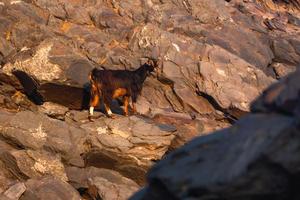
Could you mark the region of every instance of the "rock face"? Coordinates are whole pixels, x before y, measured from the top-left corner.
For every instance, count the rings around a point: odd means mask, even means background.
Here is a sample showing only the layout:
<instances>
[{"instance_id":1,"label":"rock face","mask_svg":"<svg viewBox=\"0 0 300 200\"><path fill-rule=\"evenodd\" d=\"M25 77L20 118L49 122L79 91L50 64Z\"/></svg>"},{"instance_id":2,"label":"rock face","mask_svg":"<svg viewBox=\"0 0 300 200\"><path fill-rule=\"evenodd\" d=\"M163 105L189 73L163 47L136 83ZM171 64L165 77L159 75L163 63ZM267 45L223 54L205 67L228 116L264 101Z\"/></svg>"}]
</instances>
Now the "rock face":
<instances>
[{"instance_id":1,"label":"rock face","mask_svg":"<svg viewBox=\"0 0 300 200\"><path fill-rule=\"evenodd\" d=\"M300 101L299 90L299 82L300 72L299 70L268 89L253 103L252 107L253 112L236 123L233 127L202 137L195 139L183 147L170 154L151 169L148 175L148 186L134 196L132 200L149 199L262 199L298 199L300 196L296 188L299 183L299 160L296 155L298 154L300 139L298 136L299 130L299 105Z\"/></svg>"},{"instance_id":2,"label":"rock face","mask_svg":"<svg viewBox=\"0 0 300 200\"><path fill-rule=\"evenodd\" d=\"M300 58L299 46L298 1L287 1L281 2L265 1L253 2L216 0L196 2L192 1L166 1L162 2L150 0L118 1L57 1L50 3L43 1L2 1L0 14L2 24L0 42L2 73L11 75L15 70L25 73L18 76L28 94L42 101L49 101L61 104L73 109L85 108L87 101L85 94L88 73L94 66L109 69L135 69L144 61L140 59L147 57L157 58L162 61L158 82L150 79L141 98L151 108L184 112L195 112L199 114L214 114L215 108L232 114L232 110L248 112L250 103L269 85L277 78L281 77L295 70ZM65 93L69 94L66 98Z\"/></svg>"},{"instance_id":3,"label":"rock face","mask_svg":"<svg viewBox=\"0 0 300 200\"><path fill-rule=\"evenodd\" d=\"M160 170L152 170L149 176L150 184L139 197L151 193L153 184L160 186L154 189L158 199L165 188L163 197L190 198L204 197L213 199L212 193L231 199L238 199L249 191L251 195L268 185L265 196L270 196L272 190L276 190L278 195L285 195L297 199L292 194L296 187L289 189L285 181L294 187L297 182L289 178L285 173L298 177L296 173L286 166L273 167L274 158L279 164L283 160L289 163L294 157L284 157L275 149L269 150L282 137L289 144L283 133L288 132L293 138L292 130L298 131L296 124L299 114L297 72L281 82L272 86L263 94L265 88L296 70L300 63L300 17L298 0L273 1L211 0L194 1L189 0L63 0L0 0L0 199L126 199L145 184L145 176L152 165L197 136L204 136L198 149L198 143L173 158L174 153L168 157L175 170L164 168L162 175L169 178L160 181ZM158 72L147 77L137 104L138 115L123 117L121 98L113 102L112 108L116 119L106 119L101 103L95 110L96 121L91 122L87 120L90 86L87 77L92 68L135 70L149 58L159 60ZM230 126L248 112L253 113L238 122L236 126L210 136L210 132ZM193 172L192 165L204 170L198 177L184 171ZM173 187L173 182L180 181L179 177L170 177L174 172L186 181ZM184 161L186 153L201 159ZM283 147L283 152L298 149L293 142L289 148ZM264 173L282 181L280 184L262 175ZM259 163L262 154L269 158L268 162ZM242 186L244 192L231 192ZM236 131L246 133L231 137ZM255 104L249 105L259 96ZM248 177L256 181L249 183ZM247 177L244 172L251 172ZM237 147L235 141L241 142Z\"/></svg>"}]
</instances>

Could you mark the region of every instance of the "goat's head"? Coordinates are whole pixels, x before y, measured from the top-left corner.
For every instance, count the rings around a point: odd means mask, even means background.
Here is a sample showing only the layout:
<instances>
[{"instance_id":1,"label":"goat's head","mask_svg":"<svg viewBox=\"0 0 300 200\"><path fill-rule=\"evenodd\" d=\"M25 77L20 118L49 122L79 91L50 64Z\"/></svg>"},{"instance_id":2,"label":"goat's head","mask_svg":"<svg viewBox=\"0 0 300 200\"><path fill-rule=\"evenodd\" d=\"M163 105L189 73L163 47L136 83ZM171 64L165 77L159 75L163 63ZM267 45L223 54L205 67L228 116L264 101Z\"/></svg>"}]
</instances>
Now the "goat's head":
<instances>
[{"instance_id":1,"label":"goat's head","mask_svg":"<svg viewBox=\"0 0 300 200\"><path fill-rule=\"evenodd\" d=\"M155 59L148 59L148 60L145 64L148 74L153 73L151 72L156 72L158 70L159 66L159 61Z\"/></svg>"}]
</instances>

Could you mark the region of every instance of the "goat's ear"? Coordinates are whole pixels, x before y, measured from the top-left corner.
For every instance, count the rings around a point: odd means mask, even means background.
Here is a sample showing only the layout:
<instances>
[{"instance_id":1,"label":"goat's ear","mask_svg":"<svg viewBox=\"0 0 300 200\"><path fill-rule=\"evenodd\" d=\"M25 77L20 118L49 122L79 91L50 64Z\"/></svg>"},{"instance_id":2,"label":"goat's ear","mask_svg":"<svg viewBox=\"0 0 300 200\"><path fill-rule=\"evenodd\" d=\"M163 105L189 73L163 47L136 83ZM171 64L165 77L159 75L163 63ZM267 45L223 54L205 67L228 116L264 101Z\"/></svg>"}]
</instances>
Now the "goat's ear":
<instances>
[{"instance_id":1,"label":"goat's ear","mask_svg":"<svg viewBox=\"0 0 300 200\"><path fill-rule=\"evenodd\" d=\"M156 61L155 59L154 66L156 68L160 68L162 64L162 60L161 59L157 59Z\"/></svg>"},{"instance_id":2,"label":"goat's ear","mask_svg":"<svg viewBox=\"0 0 300 200\"><path fill-rule=\"evenodd\" d=\"M153 60L149 59L148 59L146 63L149 65L155 66L154 65L154 64Z\"/></svg>"}]
</instances>

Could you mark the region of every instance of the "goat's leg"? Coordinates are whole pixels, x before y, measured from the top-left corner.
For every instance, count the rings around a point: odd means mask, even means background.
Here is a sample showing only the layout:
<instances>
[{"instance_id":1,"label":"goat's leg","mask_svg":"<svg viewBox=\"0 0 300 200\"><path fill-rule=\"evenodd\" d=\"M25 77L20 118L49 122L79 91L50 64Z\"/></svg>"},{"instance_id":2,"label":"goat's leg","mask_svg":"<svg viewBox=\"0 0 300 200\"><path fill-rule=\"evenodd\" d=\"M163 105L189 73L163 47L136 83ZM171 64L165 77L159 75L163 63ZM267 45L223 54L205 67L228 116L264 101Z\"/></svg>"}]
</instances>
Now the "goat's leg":
<instances>
[{"instance_id":1,"label":"goat's leg","mask_svg":"<svg viewBox=\"0 0 300 200\"><path fill-rule=\"evenodd\" d=\"M125 96L123 97L124 101L124 112L125 116L128 116L128 110L129 100L129 96Z\"/></svg>"},{"instance_id":2,"label":"goat's leg","mask_svg":"<svg viewBox=\"0 0 300 200\"><path fill-rule=\"evenodd\" d=\"M100 99L100 95L98 91L94 88L91 88L90 95L89 111L89 118L91 121L91 117L92 117L94 113L94 109L98 104Z\"/></svg>"},{"instance_id":3,"label":"goat's leg","mask_svg":"<svg viewBox=\"0 0 300 200\"><path fill-rule=\"evenodd\" d=\"M106 97L108 96L104 97L104 105L106 112L108 116L108 117L113 118L113 114L110 108L110 106L112 102L112 98L110 97Z\"/></svg>"},{"instance_id":4,"label":"goat's leg","mask_svg":"<svg viewBox=\"0 0 300 200\"><path fill-rule=\"evenodd\" d=\"M133 114L137 114L136 104L137 100L137 97L136 96L132 96L132 108Z\"/></svg>"},{"instance_id":5,"label":"goat's leg","mask_svg":"<svg viewBox=\"0 0 300 200\"><path fill-rule=\"evenodd\" d=\"M133 102L132 105L133 114L137 114L136 103L137 102Z\"/></svg>"},{"instance_id":6,"label":"goat's leg","mask_svg":"<svg viewBox=\"0 0 300 200\"><path fill-rule=\"evenodd\" d=\"M94 109L98 104L100 99L100 95L98 91L97 93L97 90L93 90L91 89L90 104L89 114L90 116L94 115Z\"/></svg>"}]
</instances>

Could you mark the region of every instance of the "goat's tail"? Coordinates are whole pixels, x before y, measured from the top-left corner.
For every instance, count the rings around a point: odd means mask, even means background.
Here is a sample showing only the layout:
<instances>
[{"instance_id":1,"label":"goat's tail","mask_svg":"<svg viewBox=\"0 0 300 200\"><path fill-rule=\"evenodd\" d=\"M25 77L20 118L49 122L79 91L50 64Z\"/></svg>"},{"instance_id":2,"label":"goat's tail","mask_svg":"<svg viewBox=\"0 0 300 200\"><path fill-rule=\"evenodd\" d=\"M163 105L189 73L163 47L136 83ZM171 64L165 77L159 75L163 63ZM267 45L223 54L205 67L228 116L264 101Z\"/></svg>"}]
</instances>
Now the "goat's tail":
<instances>
[{"instance_id":1,"label":"goat's tail","mask_svg":"<svg viewBox=\"0 0 300 200\"><path fill-rule=\"evenodd\" d=\"M89 78L88 76L91 85L92 87L97 88L98 93L101 94L101 85L99 81L99 77L98 79L96 75L97 70L95 67L89 74Z\"/></svg>"},{"instance_id":2,"label":"goat's tail","mask_svg":"<svg viewBox=\"0 0 300 200\"><path fill-rule=\"evenodd\" d=\"M88 77L91 84L96 82L97 80L97 75L96 77L97 69L95 68L93 68L89 74L89 77Z\"/></svg>"}]
</instances>

